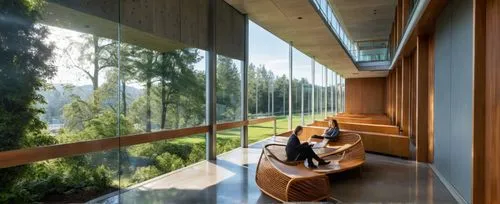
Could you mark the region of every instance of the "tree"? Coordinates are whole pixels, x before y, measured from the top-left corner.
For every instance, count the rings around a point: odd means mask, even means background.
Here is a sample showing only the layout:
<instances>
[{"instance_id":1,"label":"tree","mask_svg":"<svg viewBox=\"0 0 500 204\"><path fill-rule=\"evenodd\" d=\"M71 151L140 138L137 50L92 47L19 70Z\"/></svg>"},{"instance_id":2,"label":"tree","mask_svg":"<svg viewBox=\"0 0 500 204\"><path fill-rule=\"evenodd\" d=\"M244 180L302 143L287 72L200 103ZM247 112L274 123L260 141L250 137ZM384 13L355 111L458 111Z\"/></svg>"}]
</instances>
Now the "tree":
<instances>
[{"instance_id":1,"label":"tree","mask_svg":"<svg viewBox=\"0 0 500 204\"><path fill-rule=\"evenodd\" d=\"M5 16L16 21L5 21L0 24L0 92L2 96L0 100L0 140L2 144L0 147L0 151L22 148L23 142L29 132L38 132L45 127L45 124L38 119L37 115L43 112L34 106L37 103L44 103L43 97L37 93L43 86L46 80L54 76L56 71L54 66L48 62L52 55L53 46L45 44L44 40L48 34L48 30L42 26L37 26L36 22L40 15L39 11L43 2L40 0L4 0L0 2L0 16ZM0 192L4 192L5 188L9 189L11 184L22 171L22 167L0 169L0 184L1 182Z\"/></svg>"},{"instance_id":2,"label":"tree","mask_svg":"<svg viewBox=\"0 0 500 204\"><path fill-rule=\"evenodd\" d=\"M146 82L146 127L145 132L151 132L151 91L154 77L156 77L157 71L155 65L157 62L159 54L157 52L142 48L134 46L133 50L135 50L135 57L131 58L133 66L135 67L136 77L142 82Z\"/></svg>"},{"instance_id":3,"label":"tree","mask_svg":"<svg viewBox=\"0 0 500 204\"><path fill-rule=\"evenodd\" d=\"M134 63L132 59L132 56L134 52L134 46L125 43L121 43L120 46L120 60L115 60L120 63L120 77L121 91L120 96L121 94L122 114L127 117L127 93L126 95L127 82L133 79L134 77ZM118 58L115 53L111 54L117 59L119 59Z\"/></svg>"},{"instance_id":4,"label":"tree","mask_svg":"<svg viewBox=\"0 0 500 204\"><path fill-rule=\"evenodd\" d=\"M200 60L197 50L193 49L183 49L181 50L175 50L162 53L159 57L158 64L159 68L157 69L160 81L161 91L160 95L161 103L161 117L160 128L165 130L167 117L167 109L169 104L176 103L170 99L181 92L181 91L193 94L204 88L196 86L196 79L192 65Z\"/></svg>"},{"instance_id":5,"label":"tree","mask_svg":"<svg viewBox=\"0 0 500 204\"><path fill-rule=\"evenodd\" d=\"M235 64L233 63L231 58L226 57L222 56L218 56L217 71L217 104L223 105L225 109L221 114L218 119L227 120L234 120L240 111L239 106L241 92L240 89L240 74Z\"/></svg>"},{"instance_id":6,"label":"tree","mask_svg":"<svg viewBox=\"0 0 500 204\"><path fill-rule=\"evenodd\" d=\"M117 67L116 59L113 55L117 49L117 42L107 39L99 37L95 35L83 34L79 36L79 39L83 39L83 42L73 41L63 50L64 55L64 59L66 59L69 66L78 70L84 73L87 78L92 81L93 90L97 90L99 86L99 80L100 72L110 67ZM76 58L74 53L79 53Z\"/></svg>"},{"instance_id":7,"label":"tree","mask_svg":"<svg viewBox=\"0 0 500 204\"><path fill-rule=\"evenodd\" d=\"M256 74L256 68L254 64L250 63L248 67L247 74L248 72L248 94L247 92L248 98L248 112L251 113L258 114L257 109L257 82L258 80Z\"/></svg>"},{"instance_id":8,"label":"tree","mask_svg":"<svg viewBox=\"0 0 500 204\"><path fill-rule=\"evenodd\" d=\"M279 77L275 80L274 89L275 94L274 94L276 98L275 99L275 110L281 110L281 111L284 115L286 112L286 102L288 91L288 80L286 76L287 75L281 75L283 76Z\"/></svg>"}]
</instances>

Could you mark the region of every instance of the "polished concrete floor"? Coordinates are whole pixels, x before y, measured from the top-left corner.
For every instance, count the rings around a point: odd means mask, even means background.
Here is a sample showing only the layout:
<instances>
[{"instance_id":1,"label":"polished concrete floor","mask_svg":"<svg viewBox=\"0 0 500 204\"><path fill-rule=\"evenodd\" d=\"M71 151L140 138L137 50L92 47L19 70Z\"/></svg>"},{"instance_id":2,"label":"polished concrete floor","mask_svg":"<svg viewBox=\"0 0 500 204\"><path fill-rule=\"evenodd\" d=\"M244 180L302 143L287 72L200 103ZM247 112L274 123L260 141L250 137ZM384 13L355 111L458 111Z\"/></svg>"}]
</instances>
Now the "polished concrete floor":
<instances>
[{"instance_id":1,"label":"polished concrete floor","mask_svg":"<svg viewBox=\"0 0 500 204\"><path fill-rule=\"evenodd\" d=\"M277 201L261 193L254 180L255 176L256 166L263 145L270 140L254 144L250 148L244 149L240 148L220 156L217 161L211 162L205 161L183 169L156 178L136 186L127 191L123 191L120 195L112 194L93 201L101 203L148 203L276 203ZM332 187L332 196L343 202L380 203L456 203L453 197L432 171L426 164L421 164L397 158L373 154L367 154L365 165L361 168L330 176Z\"/></svg>"}]
</instances>

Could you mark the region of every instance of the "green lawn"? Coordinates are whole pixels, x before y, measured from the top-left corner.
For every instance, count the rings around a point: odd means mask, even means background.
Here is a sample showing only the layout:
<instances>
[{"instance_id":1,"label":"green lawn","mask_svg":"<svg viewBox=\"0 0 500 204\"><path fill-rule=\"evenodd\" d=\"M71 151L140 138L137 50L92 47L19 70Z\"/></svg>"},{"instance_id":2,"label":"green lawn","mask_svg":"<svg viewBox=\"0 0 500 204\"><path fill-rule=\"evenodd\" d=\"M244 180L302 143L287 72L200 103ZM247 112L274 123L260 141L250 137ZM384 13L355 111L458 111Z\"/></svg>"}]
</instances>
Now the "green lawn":
<instances>
[{"instance_id":1,"label":"green lawn","mask_svg":"<svg viewBox=\"0 0 500 204\"><path fill-rule=\"evenodd\" d=\"M264 139L273 136L274 133L273 128L273 121L270 122L262 123L249 126L249 142L250 144ZM172 143L182 144L197 143L205 143L205 134L198 134L192 136L175 139L171 140ZM217 132L217 138L228 139L233 138L239 140L240 136L240 128L231 129ZM276 133L280 133L288 131L288 116L276 116L277 119L276 124ZM300 114L295 114L292 118L292 129L298 125L302 125ZM311 123L312 119L311 115L304 115L304 125ZM315 120L319 120L324 118L324 114L316 114Z\"/></svg>"},{"instance_id":2,"label":"green lawn","mask_svg":"<svg viewBox=\"0 0 500 204\"><path fill-rule=\"evenodd\" d=\"M270 122L262 123L249 126L249 143L253 143L264 139L273 136L274 132L273 127L273 121ZM172 140L173 143L205 143L205 134L200 134L187 137L180 138ZM233 138L239 140L240 136L240 128L233 129L225 130L217 132L217 138L221 138L228 139ZM276 133L280 133L288 131L288 116L276 116L277 119L276 124ZM302 125L302 122L300 114L297 114L292 116L292 129L298 125ZM310 124L312 119L311 115L304 115L304 125ZM317 116L315 118L316 120L324 118L322 114L314 114Z\"/></svg>"}]
</instances>

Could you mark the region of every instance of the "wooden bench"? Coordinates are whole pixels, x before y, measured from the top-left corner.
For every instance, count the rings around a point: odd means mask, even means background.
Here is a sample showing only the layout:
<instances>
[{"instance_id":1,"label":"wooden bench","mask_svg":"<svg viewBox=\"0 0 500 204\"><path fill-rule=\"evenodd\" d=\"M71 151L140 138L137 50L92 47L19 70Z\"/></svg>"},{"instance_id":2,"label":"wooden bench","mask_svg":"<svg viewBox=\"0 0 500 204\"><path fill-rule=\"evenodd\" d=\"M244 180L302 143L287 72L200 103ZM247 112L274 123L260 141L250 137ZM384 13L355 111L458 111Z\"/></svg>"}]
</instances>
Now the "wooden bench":
<instances>
[{"instance_id":1,"label":"wooden bench","mask_svg":"<svg viewBox=\"0 0 500 204\"><path fill-rule=\"evenodd\" d=\"M365 147L365 151L379 153L396 156L400 157L409 158L410 154L410 144L409 137L405 136L389 134L381 133L367 132L347 130L341 130L341 132L346 132L357 133L361 136L363 143Z\"/></svg>"},{"instance_id":2,"label":"wooden bench","mask_svg":"<svg viewBox=\"0 0 500 204\"><path fill-rule=\"evenodd\" d=\"M329 180L326 174L341 172L361 166L365 162L365 157L363 145L360 135L351 133L342 133L337 141L328 143L328 146L337 147L335 151L318 156L328 160L337 160L339 165L329 165L321 166L317 169L309 169L305 167L304 161L294 162L287 161L285 149L286 145L280 144L269 144L264 147L257 166L256 175L256 182L261 191L270 196L282 202L315 201L323 200L329 197L330 191L330 187Z\"/></svg>"},{"instance_id":3,"label":"wooden bench","mask_svg":"<svg viewBox=\"0 0 500 204\"><path fill-rule=\"evenodd\" d=\"M401 157L408 158L410 155L410 144L409 137L393 134L351 130L341 129L341 133L342 132L358 133L361 137L365 151L379 153ZM325 127L309 126L305 126L303 129L303 134L298 138L302 141L306 141L313 135L322 135L324 131ZM290 131L282 133L277 136L290 136L292 132Z\"/></svg>"},{"instance_id":4,"label":"wooden bench","mask_svg":"<svg viewBox=\"0 0 500 204\"><path fill-rule=\"evenodd\" d=\"M303 165L289 165L271 156L263 148L257 167L255 180L257 185L262 192L277 200L283 202L318 201L328 198L330 194L330 185L328 176L308 169Z\"/></svg>"},{"instance_id":5,"label":"wooden bench","mask_svg":"<svg viewBox=\"0 0 500 204\"><path fill-rule=\"evenodd\" d=\"M369 114L365 115L361 114L349 114L343 113L345 114L340 114L333 116L329 116L324 120L328 120L335 119L339 122L355 123L376 124L386 125L390 125L393 123L392 122L388 117L384 115L374 114Z\"/></svg>"},{"instance_id":6,"label":"wooden bench","mask_svg":"<svg viewBox=\"0 0 500 204\"><path fill-rule=\"evenodd\" d=\"M361 123L339 122L339 128L349 130L359 131L370 132L383 133L397 135L399 134L399 126L389 125L371 124ZM314 122L308 125L309 126L328 127L328 121L314 121Z\"/></svg>"}]
</instances>

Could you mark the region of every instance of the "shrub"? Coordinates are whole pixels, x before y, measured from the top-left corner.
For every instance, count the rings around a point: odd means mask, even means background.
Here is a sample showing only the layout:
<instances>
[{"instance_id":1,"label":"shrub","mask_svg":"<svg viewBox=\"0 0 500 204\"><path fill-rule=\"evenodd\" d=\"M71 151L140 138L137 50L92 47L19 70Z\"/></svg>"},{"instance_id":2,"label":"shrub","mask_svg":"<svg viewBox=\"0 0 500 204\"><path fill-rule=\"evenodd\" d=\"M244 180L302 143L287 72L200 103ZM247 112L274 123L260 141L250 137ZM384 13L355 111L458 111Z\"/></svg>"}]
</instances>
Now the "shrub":
<instances>
[{"instance_id":1,"label":"shrub","mask_svg":"<svg viewBox=\"0 0 500 204\"><path fill-rule=\"evenodd\" d=\"M136 172L132 175L131 180L132 183L138 183L158 176L162 174L163 173L154 166L149 166L147 167L141 167L137 168Z\"/></svg>"},{"instance_id":2,"label":"shrub","mask_svg":"<svg viewBox=\"0 0 500 204\"><path fill-rule=\"evenodd\" d=\"M178 156L174 154L170 154L169 152L166 152L156 157L155 161L157 168L163 172L163 173L167 173L172 171L183 167L184 165L184 160Z\"/></svg>"}]
</instances>

